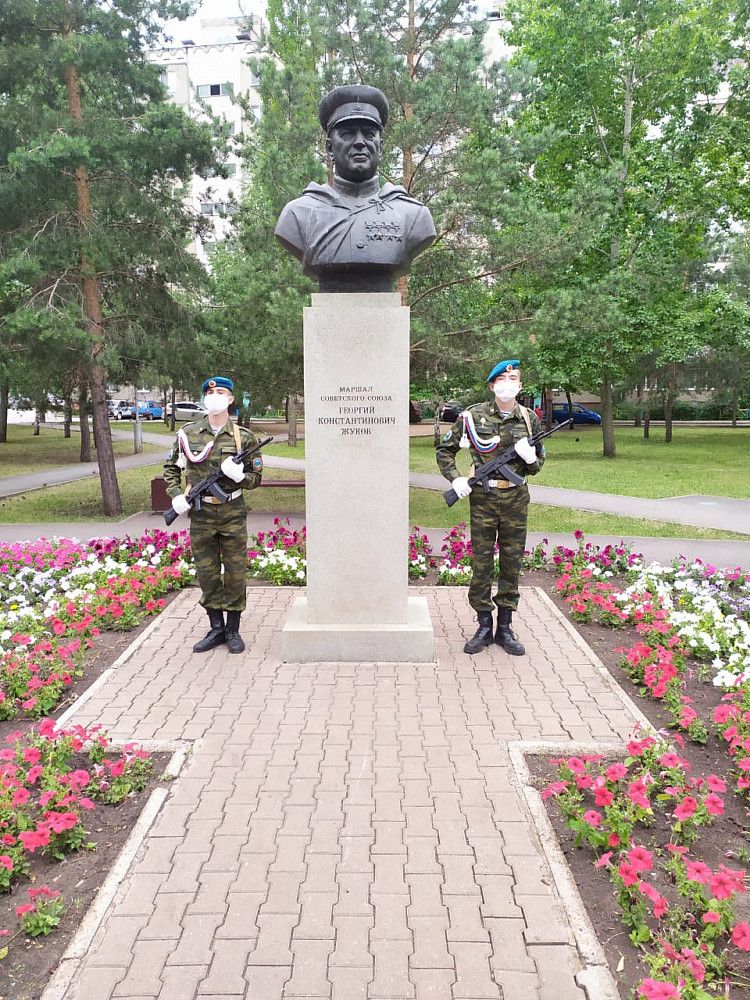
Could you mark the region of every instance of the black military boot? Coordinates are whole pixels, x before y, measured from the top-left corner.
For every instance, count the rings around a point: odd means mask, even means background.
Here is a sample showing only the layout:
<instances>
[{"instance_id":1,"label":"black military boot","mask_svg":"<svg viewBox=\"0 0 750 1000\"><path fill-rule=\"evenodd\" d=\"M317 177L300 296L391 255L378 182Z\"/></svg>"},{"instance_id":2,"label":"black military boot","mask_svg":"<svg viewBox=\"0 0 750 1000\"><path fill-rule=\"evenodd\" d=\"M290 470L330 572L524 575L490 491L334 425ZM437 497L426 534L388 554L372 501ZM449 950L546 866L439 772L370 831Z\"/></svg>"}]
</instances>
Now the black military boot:
<instances>
[{"instance_id":1,"label":"black military boot","mask_svg":"<svg viewBox=\"0 0 750 1000\"><path fill-rule=\"evenodd\" d=\"M245 649L245 645L239 633L240 622L241 618L241 612L237 611L228 611L225 631L227 647L229 652L235 654L242 653Z\"/></svg>"},{"instance_id":2,"label":"black military boot","mask_svg":"<svg viewBox=\"0 0 750 1000\"><path fill-rule=\"evenodd\" d=\"M517 656L524 655L525 651L525 647L517 638L511 628L512 614L512 608L500 607L498 610L498 623L495 635L495 643L503 647L505 651L512 655Z\"/></svg>"},{"instance_id":3,"label":"black military boot","mask_svg":"<svg viewBox=\"0 0 750 1000\"><path fill-rule=\"evenodd\" d=\"M204 638L198 641L193 647L193 651L199 653L208 651L224 643L225 641L225 630L223 614L222 610L206 608L211 627L209 631Z\"/></svg>"},{"instance_id":4,"label":"black military boot","mask_svg":"<svg viewBox=\"0 0 750 1000\"><path fill-rule=\"evenodd\" d=\"M477 617L479 627L473 637L465 643L464 650L465 653L473 654L492 644L493 640L493 617L491 612L478 612Z\"/></svg>"}]
</instances>

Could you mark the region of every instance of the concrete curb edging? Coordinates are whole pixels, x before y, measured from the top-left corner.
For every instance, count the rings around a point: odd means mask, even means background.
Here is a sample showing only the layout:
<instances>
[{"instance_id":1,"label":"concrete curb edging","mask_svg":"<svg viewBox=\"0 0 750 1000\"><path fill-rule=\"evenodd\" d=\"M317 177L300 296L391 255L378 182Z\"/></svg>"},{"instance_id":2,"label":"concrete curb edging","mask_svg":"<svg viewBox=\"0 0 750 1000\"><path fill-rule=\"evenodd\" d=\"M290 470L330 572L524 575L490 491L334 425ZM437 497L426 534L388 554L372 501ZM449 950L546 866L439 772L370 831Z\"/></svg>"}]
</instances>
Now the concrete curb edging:
<instances>
[{"instance_id":1,"label":"concrete curb edging","mask_svg":"<svg viewBox=\"0 0 750 1000\"><path fill-rule=\"evenodd\" d=\"M162 806L170 793L167 787L157 787L152 792L116 860L83 918L71 942L63 955L55 972L41 995L40 1000L63 1000L74 977L89 948L98 929L147 834L157 817ZM172 750L173 754L162 776L172 779L177 777L188 755L189 744L184 741L170 743L154 741L140 741L139 745L149 750L160 751Z\"/></svg>"},{"instance_id":2,"label":"concrete curb edging","mask_svg":"<svg viewBox=\"0 0 750 1000\"><path fill-rule=\"evenodd\" d=\"M541 795L531 782L531 776L526 760L527 755L613 754L622 755L625 749L624 742L554 742L537 740L509 742L508 749L516 788L522 794L555 883L555 887L569 922L584 968L576 974L576 981L584 990L589 1000L620 1000L620 993L608 965L605 954L590 920L583 901L549 818ZM594 651L541 587L535 587L536 592L576 645L585 655L608 688L618 699L626 711L642 729L653 732L652 724L610 674Z\"/></svg>"},{"instance_id":3,"label":"concrete curb edging","mask_svg":"<svg viewBox=\"0 0 750 1000\"><path fill-rule=\"evenodd\" d=\"M585 966L576 976L576 980L586 991L589 1000L620 1000L620 994L610 970L602 947L597 937L574 879L560 847L540 794L531 784L531 777L524 755L532 753L556 754L622 752L622 745L610 743L562 745L539 742L516 742L509 745L509 753L515 776L528 808L546 860L552 874L557 892L571 927L576 945Z\"/></svg>"}]
</instances>

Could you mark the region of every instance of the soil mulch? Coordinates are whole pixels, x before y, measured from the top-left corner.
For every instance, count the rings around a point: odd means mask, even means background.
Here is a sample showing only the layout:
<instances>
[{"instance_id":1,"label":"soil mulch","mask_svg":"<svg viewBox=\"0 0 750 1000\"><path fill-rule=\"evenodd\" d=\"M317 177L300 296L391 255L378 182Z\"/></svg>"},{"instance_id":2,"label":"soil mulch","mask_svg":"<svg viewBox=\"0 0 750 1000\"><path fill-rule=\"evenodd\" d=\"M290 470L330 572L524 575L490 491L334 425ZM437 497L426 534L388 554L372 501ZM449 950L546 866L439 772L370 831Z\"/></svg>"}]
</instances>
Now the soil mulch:
<instances>
[{"instance_id":1,"label":"soil mulch","mask_svg":"<svg viewBox=\"0 0 750 1000\"><path fill-rule=\"evenodd\" d=\"M727 781L729 789L723 796L727 811L710 826L703 827L690 849L690 857L705 861L714 871L721 863L733 868L750 867L750 825L746 803L732 792L731 763L722 741L713 734L711 723L713 709L720 701L722 691L701 678L700 666L694 663L687 673L684 691L693 700L692 705L709 727L710 734L706 746L685 740L685 748L678 748L680 755L689 761L691 776L718 775ZM593 868L594 855L589 847L575 848L573 835L562 819L554 799L545 800L547 812L561 846L623 999L631 998L633 986L648 974L640 958L641 951L630 944L627 930L621 922L613 886L606 871ZM522 584L542 587L595 652L612 677L638 706L656 730L667 730L671 719L656 700L639 694L638 689L619 664L621 656L615 649L633 645L640 638L634 627L616 629L573 621L564 602L554 588L555 578L542 570L524 573ZM727 969L732 984L731 998L747 995L745 983L750 984L750 955L729 946ZM660 848L670 839L668 822L660 817L650 828L640 829L639 843L663 857L667 852ZM533 784L540 790L556 777L556 770L546 755L527 758ZM736 919L750 921L750 900L746 894L734 897ZM670 885L649 875L649 879L671 904L678 897Z\"/></svg>"},{"instance_id":2,"label":"soil mulch","mask_svg":"<svg viewBox=\"0 0 750 1000\"><path fill-rule=\"evenodd\" d=\"M0 895L0 928L8 928L12 934L0 939L0 948L8 947L7 957L0 962L0 1000L37 1000L42 994L100 887L114 864L152 791L160 782L161 776L171 757L169 753L152 754L153 772L147 788L117 805L97 804L96 808L84 814L85 825L95 849L82 849L59 861L32 854L30 878L15 883L10 893ZM134 630L103 632L85 658L82 677L77 678L51 716L57 718L129 647L152 621L150 617ZM15 908L28 900L27 888L46 885L62 894L65 906L60 925L47 937L29 938L21 929ZM5 737L12 731L25 732L36 724L35 720L17 719L0 722L0 746L5 746ZM167 603L175 599L179 590L165 597Z\"/></svg>"}]
</instances>

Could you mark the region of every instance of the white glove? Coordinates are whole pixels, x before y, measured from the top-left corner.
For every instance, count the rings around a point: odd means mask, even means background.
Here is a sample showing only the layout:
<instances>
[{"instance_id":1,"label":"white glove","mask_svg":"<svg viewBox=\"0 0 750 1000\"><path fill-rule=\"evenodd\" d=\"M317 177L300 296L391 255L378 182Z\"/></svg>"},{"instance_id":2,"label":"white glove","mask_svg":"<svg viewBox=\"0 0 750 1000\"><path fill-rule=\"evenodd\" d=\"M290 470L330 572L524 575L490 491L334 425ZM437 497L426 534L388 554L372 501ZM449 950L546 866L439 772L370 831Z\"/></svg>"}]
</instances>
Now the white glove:
<instances>
[{"instance_id":1,"label":"white glove","mask_svg":"<svg viewBox=\"0 0 750 1000\"><path fill-rule=\"evenodd\" d=\"M179 516L186 513L192 508L185 495L186 494L179 494L172 500L172 507Z\"/></svg>"},{"instance_id":2,"label":"white glove","mask_svg":"<svg viewBox=\"0 0 750 1000\"><path fill-rule=\"evenodd\" d=\"M237 463L231 456L224 459L221 465L221 473L236 483L240 482L246 477L242 463Z\"/></svg>"},{"instance_id":3,"label":"white glove","mask_svg":"<svg viewBox=\"0 0 750 1000\"><path fill-rule=\"evenodd\" d=\"M532 464L537 461L537 455L535 446L531 445L527 436L514 444L514 448L519 457L523 459L528 464Z\"/></svg>"},{"instance_id":4,"label":"white glove","mask_svg":"<svg viewBox=\"0 0 750 1000\"><path fill-rule=\"evenodd\" d=\"M459 476L452 481L451 485L459 499L469 496L472 490L467 477L461 477Z\"/></svg>"}]
</instances>

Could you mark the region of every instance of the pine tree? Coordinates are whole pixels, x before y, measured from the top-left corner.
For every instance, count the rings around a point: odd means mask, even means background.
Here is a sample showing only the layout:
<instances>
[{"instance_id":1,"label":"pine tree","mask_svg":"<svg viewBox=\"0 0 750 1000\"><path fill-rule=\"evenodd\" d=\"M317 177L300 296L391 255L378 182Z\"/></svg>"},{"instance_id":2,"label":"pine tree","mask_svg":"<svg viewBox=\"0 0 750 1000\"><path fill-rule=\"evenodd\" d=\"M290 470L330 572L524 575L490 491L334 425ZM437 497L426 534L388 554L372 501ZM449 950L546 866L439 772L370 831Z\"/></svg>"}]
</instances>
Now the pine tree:
<instances>
[{"instance_id":1,"label":"pine tree","mask_svg":"<svg viewBox=\"0 0 750 1000\"><path fill-rule=\"evenodd\" d=\"M0 248L12 259L32 260L36 277L22 303L6 321L17 337L31 339L44 321L57 331L60 345L75 354L73 328L84 331L87 345L83 379L90 389L104 513L111 516L122 512L106 409L107 371L117 367L118 336L135 322L148 329L169 305L174 287L199 288L202 268L187 252L188 234L198 223L184 205L182 185L194 172L205 173L215 160L210 126L196 123L168 101L157 68L146 60L145 51L158 38L160 21L187 13L187 5L169 0L113 0L106 4L84 0L6 0L0 31L0 92L3 96L2 150L6 155L0 174Z\"/></svg>"}]
</instances>

